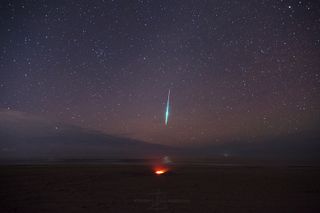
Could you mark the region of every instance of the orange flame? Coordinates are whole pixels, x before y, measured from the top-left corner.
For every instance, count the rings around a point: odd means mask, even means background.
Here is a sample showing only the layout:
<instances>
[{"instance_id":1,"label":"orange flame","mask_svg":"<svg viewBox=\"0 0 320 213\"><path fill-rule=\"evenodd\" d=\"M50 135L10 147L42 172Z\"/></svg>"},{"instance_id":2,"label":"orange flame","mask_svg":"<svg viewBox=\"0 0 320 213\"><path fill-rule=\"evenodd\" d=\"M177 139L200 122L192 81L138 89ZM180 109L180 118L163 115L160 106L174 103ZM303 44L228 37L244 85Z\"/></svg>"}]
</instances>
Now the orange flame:
<instances>
[{"instance_id":1,"label":"orange flame","mask_svg":"<svg viewBox=\"0 0 320 213\"><path fill-rule=\"evenodd\" d=\"M155 169L155 174L160 175L161 175L167 172L167 170L165 169L157 169L156 171Z\"/></svg>"}]
</instances>

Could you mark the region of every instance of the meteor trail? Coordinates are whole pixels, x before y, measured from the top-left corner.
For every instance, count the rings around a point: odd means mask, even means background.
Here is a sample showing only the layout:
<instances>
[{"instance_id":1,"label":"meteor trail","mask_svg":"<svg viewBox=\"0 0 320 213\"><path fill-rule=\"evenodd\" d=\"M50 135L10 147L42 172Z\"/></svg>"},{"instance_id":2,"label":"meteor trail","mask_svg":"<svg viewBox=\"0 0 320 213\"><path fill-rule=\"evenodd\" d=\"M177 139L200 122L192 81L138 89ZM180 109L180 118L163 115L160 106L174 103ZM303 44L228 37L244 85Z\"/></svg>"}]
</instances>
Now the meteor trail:
<instances>
[{"instance_id":1,"label":"meteor trail","mask_svg":"<svg viewBox=\"0 0 320 213\"><path fill-rule=\"evenodd\" d=\"M167 101L166 107L165 118L165 125L169 124L168 123L169 113L169 109L170 105L169 107L170 103L170 89L169 89Z\"/></svg>"}]
</instances>

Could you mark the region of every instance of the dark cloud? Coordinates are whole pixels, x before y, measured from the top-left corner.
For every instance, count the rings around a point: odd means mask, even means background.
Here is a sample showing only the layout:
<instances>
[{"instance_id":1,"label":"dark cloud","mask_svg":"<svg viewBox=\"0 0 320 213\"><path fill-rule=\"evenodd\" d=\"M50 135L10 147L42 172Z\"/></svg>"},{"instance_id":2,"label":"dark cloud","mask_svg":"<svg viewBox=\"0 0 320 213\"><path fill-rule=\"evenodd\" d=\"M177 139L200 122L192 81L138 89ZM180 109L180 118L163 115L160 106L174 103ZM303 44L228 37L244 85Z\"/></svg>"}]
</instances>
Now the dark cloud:
<instances>
[{"instance_id":1,"label":"dark cloud","mask_svg":"<svg viewBox=\"0 0 320 213\"><path fill-rule=\"evenodd\" d=\"M95 130L87 129L72 125L60 123L21 112L5 110L1 110L0 115L0 135L1 139L0 144L1 160L16 159L48 159L93 158L101 158L103 159L113 157L150 157L150 155L157 156L161 154L172 153L175 149L161 145L151 144L121 136L108 135L104 133Z\"/></svg>"}]
</instances>

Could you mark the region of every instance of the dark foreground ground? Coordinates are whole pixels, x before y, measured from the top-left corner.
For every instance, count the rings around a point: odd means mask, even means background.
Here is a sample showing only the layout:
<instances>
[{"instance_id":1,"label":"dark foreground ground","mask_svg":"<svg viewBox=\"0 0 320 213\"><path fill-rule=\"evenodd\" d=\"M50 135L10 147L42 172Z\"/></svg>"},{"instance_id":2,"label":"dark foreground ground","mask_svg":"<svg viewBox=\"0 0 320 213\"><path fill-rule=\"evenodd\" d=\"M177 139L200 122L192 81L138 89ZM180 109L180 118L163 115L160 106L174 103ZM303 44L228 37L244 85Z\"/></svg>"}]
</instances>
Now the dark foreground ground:
<instances>
[{"instance_id":1,"label":"dark foreground ground","mask_svg":"<svg viewBox=\"0 0 320 213\"><path fill-rule=\"evenodd\" d=\"M50 165L46 166L0 166L0 213L13 212L60 212L142 212L266 212L320 212L320 172L319 167L278 167L274 166L264 167L224 166L177 166L173 173L161 176L153 175L149 166L125 165Z\"/></svg>"}]
</instances>

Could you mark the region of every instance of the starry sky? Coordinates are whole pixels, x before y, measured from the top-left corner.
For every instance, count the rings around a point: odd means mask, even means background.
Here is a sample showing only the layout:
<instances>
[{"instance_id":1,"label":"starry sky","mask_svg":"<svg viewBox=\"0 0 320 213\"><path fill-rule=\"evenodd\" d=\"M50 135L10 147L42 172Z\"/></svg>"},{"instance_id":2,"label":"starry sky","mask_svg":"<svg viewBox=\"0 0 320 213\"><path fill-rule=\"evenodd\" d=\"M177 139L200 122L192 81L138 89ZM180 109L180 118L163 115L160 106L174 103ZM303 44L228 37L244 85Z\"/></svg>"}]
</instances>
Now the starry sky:
<instances>
[{"instance_id":1,"label":"starry sky","mask_svg":"<svg viewBox=\"0 0 320 213\"><path fill-rule=\"evenodd\" d=\"M143 0L136 1L106 0L89 1L79 0L41 0L11 1L1 0L0 8L0 108L25 112L103 132L142 140L147 142L174 145L210 144L241 140L248 141L282 135L319 130L320 112L320 1L253 0L247 1L226 0L222 1L168 0L155 1ZM171 90L171 108L168 126L164 124L167 93Z\"/></svg>"}]
</instances>

